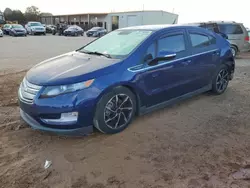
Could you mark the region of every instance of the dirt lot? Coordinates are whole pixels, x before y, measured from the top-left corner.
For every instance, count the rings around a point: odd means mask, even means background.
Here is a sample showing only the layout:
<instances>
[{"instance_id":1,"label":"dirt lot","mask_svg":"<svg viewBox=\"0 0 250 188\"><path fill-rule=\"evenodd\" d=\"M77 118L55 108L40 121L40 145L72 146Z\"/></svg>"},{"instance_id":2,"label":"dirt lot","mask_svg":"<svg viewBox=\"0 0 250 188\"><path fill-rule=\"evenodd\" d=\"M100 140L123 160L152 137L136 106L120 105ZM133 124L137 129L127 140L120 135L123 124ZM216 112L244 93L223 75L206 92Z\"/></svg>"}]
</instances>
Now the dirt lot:
<instances>
[{"instance_id":1,"label":"dirt lot","mask_svg":"<svg viewBox=\"0 0 250 188\"><path fill-rule=\"evenodd\" d=\"M235 77L225 94L218 96L214 96L210 94L204 94L171 107L137 118L128 129L119 134L106 136L97 132L87 137L79 138L62 137L46 133L36 132L20 121L17 100L17 89L26 71L7 74L0 76L0 188L7 188L108 188L250 188L250 176L249 172L250 162L250 118L249 114L250 108L250 60L238 59ZM45 170L43 167L45 160L52 160L52 166ZM245 172L245 176L241 177L241 172Z\"/></svg>"}]
</instances>

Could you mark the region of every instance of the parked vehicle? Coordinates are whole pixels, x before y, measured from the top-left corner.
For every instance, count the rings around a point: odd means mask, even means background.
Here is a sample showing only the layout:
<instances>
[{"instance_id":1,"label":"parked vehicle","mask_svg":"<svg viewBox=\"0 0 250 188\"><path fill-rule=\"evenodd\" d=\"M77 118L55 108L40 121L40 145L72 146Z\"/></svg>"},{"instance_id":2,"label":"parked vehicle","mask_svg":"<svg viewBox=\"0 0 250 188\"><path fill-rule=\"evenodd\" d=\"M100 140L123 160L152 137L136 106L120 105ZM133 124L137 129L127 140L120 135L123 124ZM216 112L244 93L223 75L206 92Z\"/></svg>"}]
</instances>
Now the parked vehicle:
<instances>
[{"instance_id":1,"label":"parked vehicle","mask_svg":"<svg viewBox=\"0 0 250 188\"><path fill-rule=\"evenodd\" d=\"M19 89L20 115L32 128L64 134L74 134L78 135L91 133L94 125L101 132L110 134L117 133L125 129L137 114L144 114L151 111L204 92L211 91L217 95L222 94L227 88L229 81L233 78L235 66L234 58L228 41L215 33L199 27L168 25L158 25L154 26L137 26L115 30L75 51L64 54L47 60L35 66L28 71Z\"/></svg>"},{"instance_id":2,"label":"parked vehicle","mask_svg":"<svg viewBox=\"0 0 250 188\"><path fill-rule=\"evenodd\" d=\"M250 36L250 29L248 29L247 31L248 33L249 38ZM250 39L249 42L250 44Z\"/></svg>"},{"instance_id":3,"label":"parked vehicle","mask_svg":"<svg viewBox=\"0 0 250 188\"><path fill-rule=\"evenodd\" d=\"M5 24L3 27L3 32L5 35L9 35L10 27L11 29L11 24Z\"/></svg>"},{"instance_id":4,"label":"parked vehicle","mask_svg":"<svg viewBox=\"0 0 250 188\"><path fill-rule=\"evenodd\" d=\"M106 34L107 34L107 30L101 27L94 27L92 28L86 32L86 36L89 37L100 37Z\"/></svg>"},{"instance_id":5,"label":"parked vehicle","mask_svg":"<svg viewBox=\"0 0 250 188\"><path fill-rule=\"evenodd\" d=\"M33 35L37 34L41 34L46 35L46 30L44 26L39 22L28 22L25 26L26 29L28 34Z\"/></svg>"},{"instance_id":6,"label":"parked vehicle","mask_svg":"<svg viewBox=\"0 0 250 188\"><path fill-rule=\"evenodd\" d=\"M245 52L250 50L250 40L246 29L242 23L230 22L226 22L222 21L220 22L213 22L199 23L199 26L202 27L206 28L222 35L226 36L227 40L229 41L231 45L231 49L233 53L234 57L239 53L241 52Z\"/></svg>"},{"instance_id":7,"label":"parked vehicle","mask_svg":"<svg viewBox=\"0 0 250 188\"><path fill-rule=\"evenodd\" d=\"M18 24L12 24L10 30L9 31L9 35L14 36L27 36L27 34L26 30L22 25Z\"/></svg>"},{"instance_id":8,"label":"parked vehicle","mask_svg":"<svg viewBox=\"0 0 250 188\"><path fill-rule=\"evenodd\" d=\"M63 35L64 30L66 30L69 26L65 23L58 23L55 30L52 31L52 34L55 35L56 35L57 32L59 36Z\"/></svg>"},{"instance_id":9,"label":"parked vehicle","mask_svg":"<svg viewBox=\"0 0 250 188\"><path fill-rule=\"evenodd\" d=\"M56 30L56 26L52 25L46 25L46 33L53 33L54 30Z\"/></svg>"},{"instance_id":10,"label":"parked vehicle","mask_svg":"<svg viewBox=\"0 0 250 188\"><path fill-rule=\"evenodd\" d=\"M79 36L79 35L83 36L84 32L84 30L80 27L76 25L74 25L67 28L67 29L63 31L63 34L66 36Z\"/></svg>"},{"instance_id":11,"label":"parked vehicle","mask_svg":"<svg viewBox=\"0 0 250 188\"><path fill-rule=\"evenodd\" d=\"M0 28L0 37L3 37L3 32Z\"/></svg>"}]
</instances>

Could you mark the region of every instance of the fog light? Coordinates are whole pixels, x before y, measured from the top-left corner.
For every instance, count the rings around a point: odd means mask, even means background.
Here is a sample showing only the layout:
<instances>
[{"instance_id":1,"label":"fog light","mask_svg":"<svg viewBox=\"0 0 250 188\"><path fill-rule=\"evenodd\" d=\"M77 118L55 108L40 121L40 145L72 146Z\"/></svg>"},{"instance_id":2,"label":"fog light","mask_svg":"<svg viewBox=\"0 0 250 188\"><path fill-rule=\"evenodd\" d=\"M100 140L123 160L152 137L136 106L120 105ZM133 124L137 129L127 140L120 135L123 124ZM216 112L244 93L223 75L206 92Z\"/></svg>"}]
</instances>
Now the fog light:
<instances>
[{"instance_id":1,"label":"fog light","mask_svg":"<svg viewBox=\"0 0 250 188\"><path fill-rule=\"evenodd\" d=\"M78 116L78 112L70 112L68 113L62 113L60 119L41 119L44 123L56 125L56 124L61 125L66 125L75 124L77 122Z\"/></svg>"}]
</instances>

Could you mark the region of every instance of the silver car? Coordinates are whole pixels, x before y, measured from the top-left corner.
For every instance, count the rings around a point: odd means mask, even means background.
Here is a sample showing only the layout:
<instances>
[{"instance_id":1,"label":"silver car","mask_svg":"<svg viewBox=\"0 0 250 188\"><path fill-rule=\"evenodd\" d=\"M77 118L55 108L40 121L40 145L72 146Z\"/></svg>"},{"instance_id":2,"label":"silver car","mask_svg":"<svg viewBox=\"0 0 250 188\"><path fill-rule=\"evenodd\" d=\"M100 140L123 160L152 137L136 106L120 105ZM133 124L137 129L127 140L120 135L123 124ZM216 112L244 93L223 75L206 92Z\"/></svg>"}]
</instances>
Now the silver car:
<instances>
[{"instance_id":1,"label":"silver car","mask_svg":"<svg viewBox=\"0 0 250 188\"><path fill-rule=\"evenodd\" d=\"M218 26L220 32L226 34L231 45L232 52L234 56L241 52L246 52L250 50L250 44L249 37L248 33L246 29L242 23L230 22L225 22L221 21L223 22L216 22Z\"/></svg>"},{"instance_id":2,"label":"silver car","mask_svg":"<svg viewBox=\"0 0 250 188\"><path fill-rule=\"evenodd\" d=\"M0 28L0 37L3 37L3 32Z\"/></svg>"},{"instance_id":3,"label":"silver car","mask_svg":"<svg viewBox=\"0 0 250 188\"><path fill-rule=\"evenodd\" d=\"M250 29L246 30L248 31L248 35L250 39L250 37ZM250 42L250 41L249 39L249 44Z\"/></svg>"}]
</instances>

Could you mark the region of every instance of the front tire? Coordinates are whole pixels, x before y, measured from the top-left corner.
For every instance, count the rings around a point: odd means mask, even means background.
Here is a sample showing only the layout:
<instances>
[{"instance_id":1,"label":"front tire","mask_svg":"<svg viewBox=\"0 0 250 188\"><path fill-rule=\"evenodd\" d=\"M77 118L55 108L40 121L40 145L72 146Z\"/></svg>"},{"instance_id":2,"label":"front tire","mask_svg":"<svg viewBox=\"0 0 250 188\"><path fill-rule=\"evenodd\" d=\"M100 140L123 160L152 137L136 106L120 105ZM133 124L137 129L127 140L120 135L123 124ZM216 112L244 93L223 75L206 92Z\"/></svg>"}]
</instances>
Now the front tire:
<instances>
[{"instance_id":1,"label":"front tire","mask_svg":"<svg viewBox=\"0 0 250 188\"><path fill-rule=\"evenodd\" d=\"M103 133L108 134L113 134L118 133L122 131L128 127L135 115L136 111L136 98L135 96L128 88L124 87L116 87L110 92L104 95L100 100L97 105L94 120L94 125L97 129Z\"/></svg>"},{"instance_id":2,"label":"front tire","mask_svg":"<svg viewBox=\"0 0 250 188\"><path fill-rule=\"evenodd\" d=\"M221 95L220 94L224 93L227 88L229 81L230 75L228 67L225 65L221 65L215 75L212 82L212 92L217 95Z\"/></svg>"}]
</instances>

